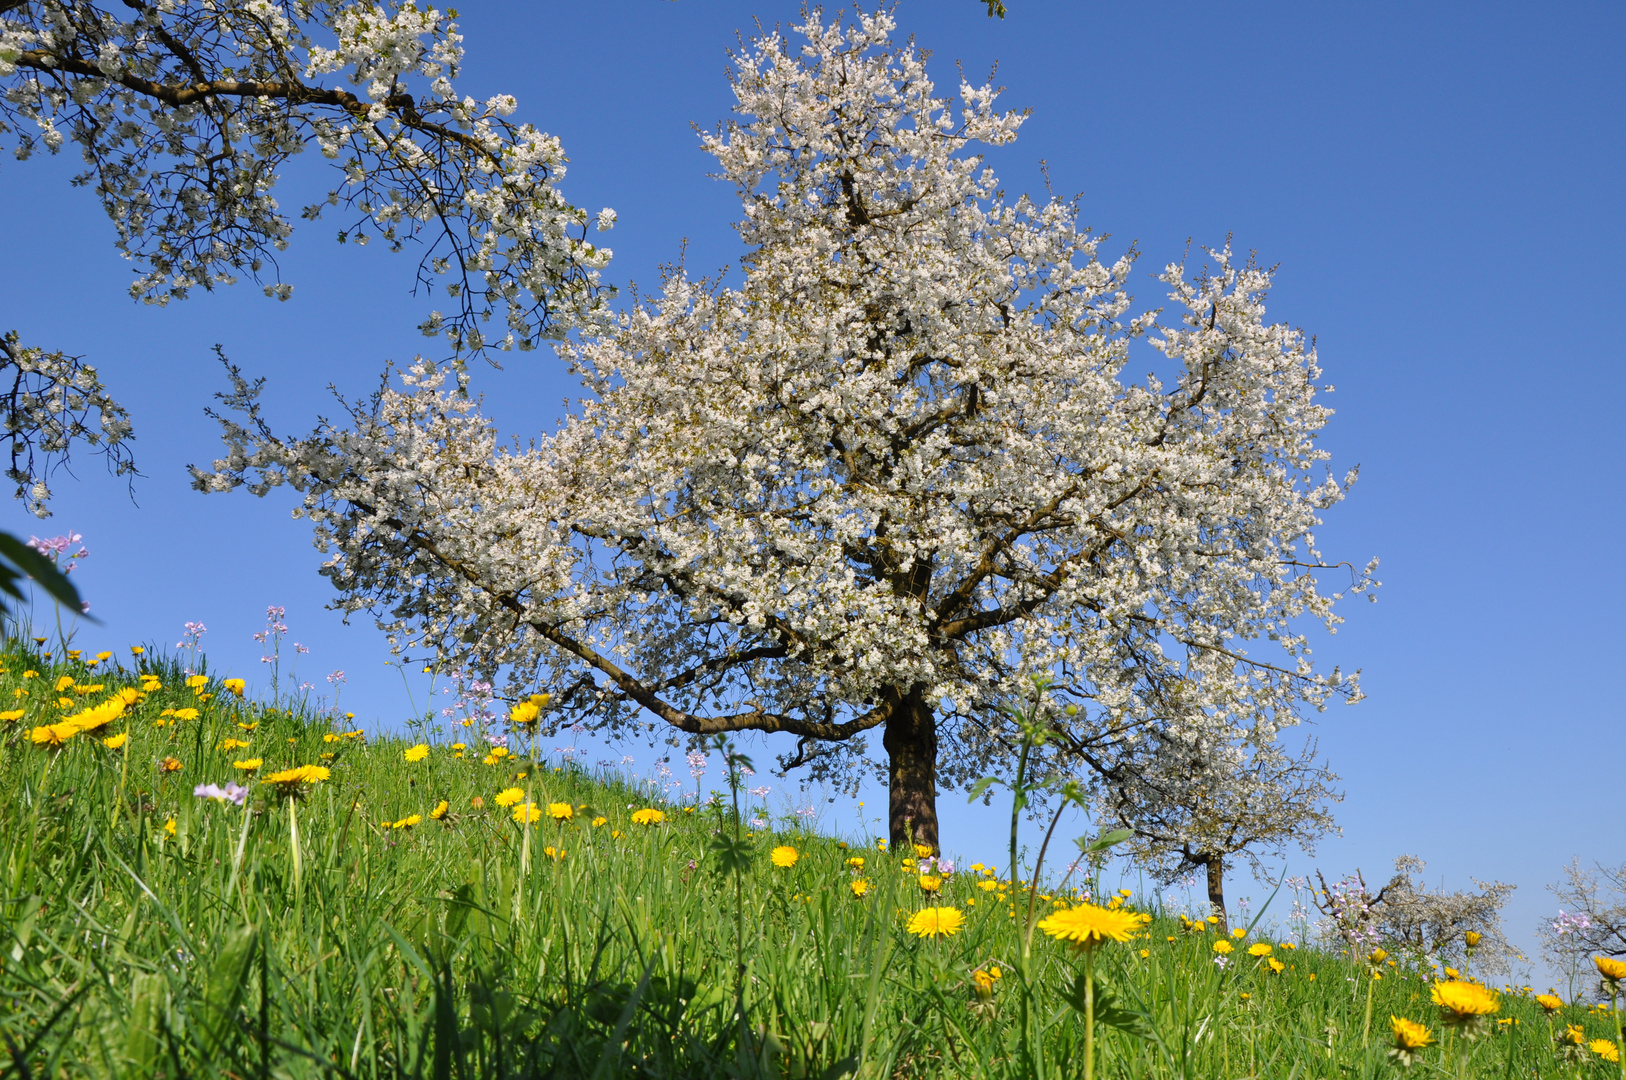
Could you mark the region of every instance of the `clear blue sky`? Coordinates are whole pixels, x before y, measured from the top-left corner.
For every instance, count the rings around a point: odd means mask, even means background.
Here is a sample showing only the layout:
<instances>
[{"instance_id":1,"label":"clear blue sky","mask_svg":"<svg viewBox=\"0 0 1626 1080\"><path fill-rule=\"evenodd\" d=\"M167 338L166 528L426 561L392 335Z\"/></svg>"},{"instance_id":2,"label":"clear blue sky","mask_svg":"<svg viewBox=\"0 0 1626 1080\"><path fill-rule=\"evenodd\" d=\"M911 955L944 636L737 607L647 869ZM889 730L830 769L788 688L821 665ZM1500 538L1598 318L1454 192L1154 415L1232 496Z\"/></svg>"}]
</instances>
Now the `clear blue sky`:
<instances>
[{"instance_id":1,"label":"clear blue sky","mask_svg":"<svg viewBox=\"0 0 1626 1080\"><path fill-rule=\"evenodd\" d=\"M987 20L980 0L914 0L899 11L903 28L933 52L939 87L951 87L957 59L977 79L997 60L1007 106L1034 110L1019 142L992 157L1009 191L1040 191L1043 158L1060 193L1080 192L1087 223L1143 250L1141 300L1157 302L1156 268L1196 243L1235 242L1280 268L1272 315L1315 333L1337 413L1325 438L1338 466L1361 464L1361 481L1320 534L1328 554L1357 561L1382 556L1379 603L1350 606L1348 626L1318 649L1322 662L1364 668L1368 701L1324 715L1314 730L1349 792L1339 814L1346 834L1292 865L1384 879L1396 854L1423 856L1431 880L1464 887L1470 875L1517 882L1508 928L1521 941L1552 904L1543 889L1569 858L1626 860L1622 788L1626 725L1620 690L1623 457L1618 414L1626 129L1626 9L1608 4L1110 5L1064 0L1014 0L1006 21ZM92 552L79 580L105 624L82 637L88 645L178 641L184 621L203 620L212 665L263 681L255 642L267 603L285 604L307 678L346 669L345 705L378 726L399 725L409 706L377 632L328 613L307 528L289 520L290 499L192 494L183 466L212 459L219 443L202 410L222 383L209 348L218 341L248 372L269 377L268 412L279 430L303 431L328 404L325 385L364 394L383 365L423 349L407 257L334 245L335 224L299 228L285 268L295 299L277 305L248 285L160 310L130 303L111 230L88 191L69 189L68 159L0 163L1 327L88 357L137 423L137 506L88 458L58 483L57 516L40 526L13 507L2 524L16 532L82 531ZM689 124L713 125L729 108L723 56L736 31L796 18L785 0L609 0L599 3L469 3L467 93L516 93L523 117L560 136L573 160L564 191L581 206L619 211L610 280L652 282L686 237L689 268L700 273L737 261L732 192L711 179ZM572 388L548 355L531 354L477 378L500 422L522 435L550 428ZM998 823L946 795L947 846L978 858L997 850ZM296 209L328 184L314 154L287 172L283 204Z\"/></svg>"}]
</instances>

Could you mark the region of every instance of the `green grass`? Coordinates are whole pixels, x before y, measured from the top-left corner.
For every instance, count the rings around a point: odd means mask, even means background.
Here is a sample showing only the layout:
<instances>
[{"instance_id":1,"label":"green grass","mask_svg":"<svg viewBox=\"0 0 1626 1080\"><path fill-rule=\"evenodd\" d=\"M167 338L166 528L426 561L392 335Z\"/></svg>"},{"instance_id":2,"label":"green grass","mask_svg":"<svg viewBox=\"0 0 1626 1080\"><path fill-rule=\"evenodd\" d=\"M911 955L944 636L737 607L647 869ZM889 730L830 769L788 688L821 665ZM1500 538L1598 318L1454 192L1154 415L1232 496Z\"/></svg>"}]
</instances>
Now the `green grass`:
<instances>
[{"instance_id":1,"label":"green grass","mask_svg":"<svg viewBox=\"0 0 1626 1080\"><path fill-rule=\"evenodd\" d=\"M509 761L493 765L436 744L425 761L408 763L401 740L335 739L326 719L242 701L212 682L202 702L170 661L153 666L163 685L105 729L72 737L59 750L37 748L29 729L61 718L54 681L65 672L90 690L75 709L141 683L130 669L46 661L13 646L0 660L0 704L25 710L0 728L0 872L4 873L0 978L0 1066L8 1076L389 1077L874 1077L1082 1075L1083 1016L1068 1000L1079 958L1039 934L1033 945L1025 1054L1020 920L970 873L954 874L938 899L967 913L964 932L928 941L908 935L905 920L928 902L903 859L864 844L786 830L743 835L743 869L722 872L714 834L735 835L727 807L665 807L666 824L635 826L631 810L650 805L622 779ZM1424 983L1395 975L1373 984L1359 967L1327 951L1275 949L1289 969L1271 976L1239 951L1225 970L1213 964L1212 940L1159 915L1142 941L1102 948L1097 967L1148 1035L1098 1028L1097 1077L1372 1077L1402 1072L1385 1057L1391 1013L1442 1028ZM1510 994L1486 1038L1425 1050L1409 1076L1618 1076L1593 1054L1569 1065L1554 1053L1549 1021L1530 999ZM260 774L324 761L332 775L294 803L258 783L245 808L193 796L194 785L233 780L232 760L262 756ZM539 804L570 803L570 821L541 820L527 832L493 798L509 785L528 789ZM1613 1038L1613 1019L1576 1006L1562 1015L1595 1038ZM977 998L970 976L1000 967L990 1001ZM793 868L773 867L768 852L783 843L800 853ZM856 900L848 886L859 854L871 893ZM199 708L201 716L155 727L163 709ZM1362 1037L1368 992L1373 993L1371 1036ZM116 751L101 740L120 731L131 737ZM249 741L249 749L219 750L226 737ZM442 822L428 816L441 799L451 808ZM416 813L412 828L383 827Z\"/></svg>"}]
</instances>

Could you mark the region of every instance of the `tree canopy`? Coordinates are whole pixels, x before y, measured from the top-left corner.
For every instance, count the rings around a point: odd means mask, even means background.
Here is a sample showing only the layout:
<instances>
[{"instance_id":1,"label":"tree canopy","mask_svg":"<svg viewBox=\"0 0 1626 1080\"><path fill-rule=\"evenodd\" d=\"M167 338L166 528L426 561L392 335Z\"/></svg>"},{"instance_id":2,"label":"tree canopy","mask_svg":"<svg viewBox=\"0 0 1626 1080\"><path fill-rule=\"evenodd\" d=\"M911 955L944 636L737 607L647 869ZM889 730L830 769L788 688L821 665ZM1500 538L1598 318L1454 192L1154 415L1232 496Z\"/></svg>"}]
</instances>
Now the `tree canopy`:
<instances>
[{"instance_id":1,"label":"tree canopy","mask_svg":"<svg viewBox=\"0 0 1626 1080\"><path fill-rule=\"evenodd\" d=\"M254 384L236 376L223 426L230 453L194 479L203 490L297 488L344 609L373 611L397 645L427 645L460 665L555 689L553 723L582 720L609 734L657 721L681 738L748 730L797 736L782 764L839 781L871 766L866 737L879 732L888 760L892 836L936 845L936 787L963 783L1008 761L1015 734L997 707L1042 672L1077 709L1056 712L1046 754L1068 773L1131 751L1158 730L1226 742L1296 723L1300 706L1359 696L1354 677L1314 669L1298 620L1338 621L1312 531L1348 485L1325 473L1315 355L1297 330L1264 321L1270 272L1221 248L1197 277L1172 263L1161 272L1179 319L1129 312L1133 251L1106 262L1069 201L1006 197L975 148L1012 142L1024 116L996 108L996 89L962 82L952 99L936 97L919 50L893 41L894 19L883 11L842 23L809 14L798 44L769 32L734 58L738 120L701 137L742 202L743 282L736 288L670 271L660 293L624 311L613 326L558 346L593 398L533 446L510 448L443 367L424 361L304 438L276 437L258 416ZM1123 378L1131 341L1160 351L1173 380ZM1347 570L1349 592L1369 588L1370 574Z\"/></svg>"}]
</instances>

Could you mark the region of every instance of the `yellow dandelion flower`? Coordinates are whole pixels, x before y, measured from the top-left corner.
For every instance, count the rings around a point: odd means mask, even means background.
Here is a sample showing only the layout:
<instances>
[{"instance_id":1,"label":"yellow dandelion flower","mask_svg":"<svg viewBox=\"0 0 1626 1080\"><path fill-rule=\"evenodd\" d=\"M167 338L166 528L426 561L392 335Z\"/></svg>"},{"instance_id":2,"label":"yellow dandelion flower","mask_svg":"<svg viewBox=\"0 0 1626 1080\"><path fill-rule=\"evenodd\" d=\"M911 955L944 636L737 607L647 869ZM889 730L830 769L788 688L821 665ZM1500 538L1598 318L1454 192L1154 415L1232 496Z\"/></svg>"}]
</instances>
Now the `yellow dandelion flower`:
<instances>
[{"instance_id":1,"label":"yellow dandelion flower","mask_svg":"<svg viewBox=\"0 0 1626 1080\"><path fill-rule=\"evenodd\" d=\"M854 856L846 860L846 865L851 868L857 871L862 871L865 864L865 859L861 856Z\"/></svg>"},{"instance_id":2,"label":"yellow dandelion flower","mask_svg":"<svg viewBox=\"0 0 1626 1080\"><path fill-rule=\"evenodd\" d=\"M978 887L984 891L994 891L1000 887L996 881L983 879L977 882Z\"/></svg>"},{"instance_id":3,"label":"yellow dandelion flower","mask_svg":"<svg viewBox=\"0 0 1626 1080\"><path fill-rule=\"evenodd\" d=\"M201 688L207 685L209 680L207 676L200 674L190 676L186 679L185 684L188 688L196 690Z\"/></svg>"},{"instance_id":4,"label":"yellow dandelion flower","mask_svg":"<svg viewBox=\"0 0 1626 1080\"><path fill-rule=\"evenodd\" d=\"M63 675L56 680L54 687L55 692L61 693L68 688L74 685L75 679L70 675Z\"/></svg>"},{"instance_id":5,"label":"yellow dandelion flower","mask_svg":"<svg viewBox=\"0 0 1626 1080\"><path fill-rule=\"evenodd\" d=\"M1554 995L1543 994L1536 995L1534 999L1546 1012L1551 1013L1563 1008L1564 1004L1561 998Z\"/></svg>"},{"instance_id":6,"label":"yellow dandelion flower","mask_svg":"<svg viewBox=\"0 0 1626 1080\"><path fill-rule=\"evenodd\" d=\"M557 821L570 820L574 815L574 807L568 803L549 803L547 812L549 817Z\"/></svg>"},{"instance_id":7,"label":"yellow dandelion flower","mask_svg":"<svg viewBox=\"0 0 1626 1080\"><path fill-rule=\"evenodd\" d=\"M109 737L103 740L104 745L113 750L117 750L123 747L128 740L129 736L127 732Z\"/></svg>"},{"instance_id":8,"label":"yellow dandelion flower","mask_svg":"<svg viewBox=\"0 0 1626 1080\"><path fill-rule=\"evenodd\" d=\"M1053 938L1074 943L1080 948L1088 950L1107 940L1125 942L1152 920L1148 914L1106 908L1087 903L1082 903L1077 906L1056 912L1039 922L1037 928Z\"/></svg>"},{"instance_id":9,"label":"yellow dandelion flower","mask_svg":"<svg viewBox=\"0 0 1626 1080\"><path fill-rule=\"evenodd\" d=\"M1618 1063L1620 1059L1618 1046L1612 1041L1605 1039L1594 1039L1588 1043L1589 1049L1607 1063Z\"/></svg>"},{"instance_id":10,"label":"yellow dandelion flower","mask_svg":"<svg viewBox=\"0 0 1626 1080\"><path fill-rule=\"evenodd\" d=\"M404 760L410 763L415 763L423 761L429 754L429 745L421 743L408 748L404 752Z\"/></svg>"},{"instance_id":11,"label":"yellow dandelion flower","mask_svg":"<svg viewBox=\"0 0 1626 1080\"><path fill-rule=\"evenodd\" d=\"M528 701L514 706L510 713L509 719L512 724L523 727L538 723L541 711L535 704Z\"/></svg>"},{"instance_id":12,"label":"yellow dandelion flower","mask_svg":"<svg viewBox=\"0 0 1626 1080\"><path fill-rule=\"evenodd\" d=\"M160 771L165 773L178 772L183 768L182 762L172 756L165 756L159 763Z\"/></svg>"},{"instance_id":13,"label":"yellow dandelion flower","mask_svg":"<svg viewBox=\"0 0 1626 1080\"><path fill-rule=\"evenodd\" d=\"M1595 956L1594 961L1595 966L1603 980L1608 983L1617 984L1626 980L1626 961L1604 956Z\"/></svg>"},{"instance_id":14,"label":"yellow dandelion flower","mask_svg":"<svg viewBox=\"0 0 1626 1080\"><path fill-rule=\"evenodd\" d=\"M1269 957L1273 951L1271 944L1260 942L1250 946L1247 951L1249 955L1258 958Z\"/></svg>"},{"instance_id":15,"label":"yellow dandelion flower","mask_svg":"<svg viewBox=\"0 0 1626 1080\"><path fill-rule=\"evenodd\" d=\"M557 849L551 846L545 846L543 850L543 855L555 861L563 860L566 856L566 851L562 848Z\"/></svg>"},{"instance_id":16,"label":"yellow dandelion flower","mask_svg":"<svg viewBox=\"0 0 1626 1080\"><path fill-rule=\"evenodd\" d=\"M799 858L799 854L793 846L778 846L773 849L770 855L771 860L774 866L782 868L789 868L794 866Z\"/></svg>"},{"instance_id":17,"label":"yellow dandelion flower","mask_svg":"<svg viewBox=\"0 0 1626 1080\"><path fill-rule=\"evenodd\" d=\"M23 718L27 710L23 709L0 711L0 720L7 721L15 721Z\"/></svg>"},{"instance_id":18,"label":"yellow dandelion flower","mask_svg":"<svg viewBox=\"0 0 1626 1080\"><path fill-rule=\"evenodd\" d=\"M926 893L935 893L941 888L942 882L941 877L924 874L920 874L917 879L919 887Z\"/></svg>"},{"instance_id":19,"label":"yellow dandelion flower","mask_svg":"<svg viewBox=\"0 0 1626 1080\"><path fill-rule=\"evenodd\" d=\"M972 982L974 991L979 999L986 1001L992 999L996 978L987 971L980 969L972 973Z\"/></svg>"},{"instance_id":20,"label":"yellow dandelion flower","mask_svg":"<svg viewBox=\"0 0 1626 1080\"><path fill-rule=\"evenodd\" d=\"M231 678L222 681L221 685L227 691L240 698L243 697L246 689L246 680L239 678Z\"/></svg>"},{"instance_id":21,"label":"yellow dandelion flower","mask_svg":"<svg viewBox=\"0 0 1626 1080\"><path fill-rule=\"evenodd\" d=\"M1230 941L1226 939L1219 939L1213 942L1212 949L1217 953L1224 955L1231 953L1233 951L1233 947Z\"/></svg>"},{"instance_id":22,"label":"yellow dandelion flower","mask_svg":"<svg viewBox=\"0 0 1626 1080\"><path fill-rule=\"evenodd\" d=\"M515 806L512 816L513 820L521 824L531 824L539 821L543 815L543 811L528 801Z\"/></svg>"},{"instance_id":23,"label":"yellow dandelion flower","mask_svg":"<svg viewBox=\"0 0 1626 1080\"><path fill-rule=\"evenodd\" d=\"M1269 969L1275 974L1281 974L1287 966L1281 961L1272 957L1267 962Z\"/></svg>"},{"instance_id":24,"label":"yellow dandelion flower","mask_svg":"<svg viewBox=\"0 0 1626 1080\"><path fill-rule=\"evenodd\" d=\"M593 818L591 823L592 827L597 828L602 826L607 823L607 818L603 816L598 816Z\"/></svg>"},{"instance_id":25,"label":"yellow dandelion flower","mask_svg":"<svg viewBox=\"0 0 1626 1080\"><path fill-rule=\"evenodd\" d=\"M449 802L446 800L442 800L431 810L429 816L431 820L443 820L449 812Z\"/></svg>"},{"instance_id":26,"label":"yellow dandelion flower","mask_svg":"<svg viewBox=\"0 0 1626 1080\"><path fill-rule=\"evenodd\" d=\"M326 766L304 765L280 771L262 779L261 783L278 787L284 794L294 794L301 790L303 785L312 784L328 780L332 774Z\"/></svg>"},{"instance_id":27,"label":"yellow dandelion flower","mask_svg":"<svg viewBox=\"0 0 1626 1080\"><path fill-rule=\"evenodd\" d=\"M918 912L910 918L907 928L908 933L922 938L954 935L962 929L965 921L964 916L958 909L951 907L929 907Z\"/></svg>"},{"instance_id":28,"label":"yellow dandelion flower","mask_svg":"<svg viewBox=\"0 0 1626 1080\"><path fill-rule=\"evenodd\" d=\"M1393 1045L1388 1052L1388 1056L1402 1066L1408 1068L1413 1064L1418 1053L1434 1043L1433 1036L1424 1024L1391 1015L1390 1023L1394 1041Z\"/></svg>"},{"instance_id":29,"label":"yellow dandelion flower","mask_svg":"<svg viewBox=\"0 0 1626 1080\"><path fill-rule=\"evenodd\" d=\"M412 814L393 823L393 828L398 829L409 829L420 823L422 819L421 815L416 814Z\"/></svg>"},{"instance_id":30,"label":"yellow dandelion flower","mask_svg":"<svg viewBox=\"0 0 1626 1080\"><path fill-rule=\"evenodd\" d=\"M229 752L233 750L250 746L250 742L245 740L241 740L234 738L225 738L219 745L220 750Z\"/></svg>"},{"instance_id":31,"label":"yellow dandelion flower","mask_svg":"<svg viewBox=\"0 0 1626 1080\"><path fill-rule=\"evenodd\" d=\"M912 846L917 857L922 858L931 857L934 853L932 846L917 843Z\"/></svg>"},{"instance_id":32,"label":"yellow dandelion flower","mask_svg":"<svg viewBox=\"0 0 1626 1080\"><path fill-rule=\"evenodd\" d=\"M232 762L232 766L236 769L247 772L252 772L258 770L263 764L263 758L250 758Z\"/></svg>"},{"instance_id":33,"label":"yellow dandelion flower","mask_svg":"<svg viewBox=\"0 0 1626 1080\"><path fill-rule=\"evenodd\" d=\"M655 808L645 808L634 812L631 819L634 824L649 826L660 824L666 820L666 816L663 811Z\"/></svg>"},{"instance_id":34,"label":"yellow dandelion flower","mask_svg":"<svg viewBox=\"0 0 1626 1080\"><path fill-rule=\"evenodd\" d=\"M187 707L173 710L166 713L178 720L185 721L195 720L199 718L200 714L199 709Z\"/></svg>"},{"instance_id":35,"label":"yellow dandelion flower","mask_svg":"<svg viewBox=\"0 0 1626 1080\"><path fill-rule=\"evenodd\" d=\"M505 808L515 805L524 799L524 793L520 788L510 787L500 792L494 799L497 806Z\"/></svg>"},{"instance_id":36,"label":"yellow dandelion flower","mask_svg":"<svg viewBox=\"0 0 1626 1080\"><path fill-rule=\"evenodd\" d=\"M1240 928L1234 928L1231 932L1232 937L1238 940L1240 940L1246 937L1247 933L1246 929L1238 927Z\"/></svg>"},{"instance_id":37,"label":"yellow dandelion flower","mask_svg":"<svg viewBox=\"0 0 1626 1080\"><path fill-rule=\"evenodd\" d=\"M130 652L135 656L140 656L144 654L145 650L143 646L136 645L130 647Z\"/></svg>"},{"instance_id":38,"label":"yellow dandelion flower","mask_svg":"<svg viewBox=\"0 0 1626 1080\"><path fill-rule=\"evenodd\" d=\"M30 736L34 745L54 749L62 747L66 741L79 733L79 728L68 722L36 727L31 730Z\"/></svg>"},{"instance_id":39,"label":"yellow dandelion flower","mask_svg":"<svg viewBox=\"0 0 1626 1080\"><path fill-rule=\"evenodd\" d=\"M174 817L170 817L165 822L163 828L164 832L170 836L175 836L177 833L177 824Z\"/></svg>"},{"instance_id":40,"label":"yellow dandelion flower","mask_svg":"<svg viewBox=\"0 0 1626 1080\"><path fill-rule=\"evenodd\" d=\"M849 883L849 888L852 894L856 898L861 898L869 892L870 886L866 880L860 878L854 880Z\"/></svg>"},{"instance_id":41,"label":"yellow dandelion flower","mask_svg":"<svg viewBox=\"0 0 1626 1080\"><path fill-rule=\"evenodd\" d=\"M498 746L491 749L489 756L499 761L509 756L509 750L505 747Z\"/></svg>"},{"instance_id":42,"label":"yellow dandelion flower","mask_svg":"<svg viewBox=\"0 0 1626 1080\"><path fill-rule=\"evenodd\" d=\"M1477 983L1453 980L1434 983L1431 990L1432 1001L1442 1009L1442 1018L1447 1025L1458 1028L1465 1038L1472 1039L1479 1033L1484 1017L1499 1011L1501 1002L1494 992Z\"/></svg>"},{"instance_id":43,"label":"yellow dandelion flower","mask_svg":"<svg viewBox=\"0 0 1626 1080\"><path fill-rule=\"evenodd\" d=\"M111 659L113 654L109 651L101 651L96 654L95 658L95 662L100 663Z\"/></svg>"}]
</instances>

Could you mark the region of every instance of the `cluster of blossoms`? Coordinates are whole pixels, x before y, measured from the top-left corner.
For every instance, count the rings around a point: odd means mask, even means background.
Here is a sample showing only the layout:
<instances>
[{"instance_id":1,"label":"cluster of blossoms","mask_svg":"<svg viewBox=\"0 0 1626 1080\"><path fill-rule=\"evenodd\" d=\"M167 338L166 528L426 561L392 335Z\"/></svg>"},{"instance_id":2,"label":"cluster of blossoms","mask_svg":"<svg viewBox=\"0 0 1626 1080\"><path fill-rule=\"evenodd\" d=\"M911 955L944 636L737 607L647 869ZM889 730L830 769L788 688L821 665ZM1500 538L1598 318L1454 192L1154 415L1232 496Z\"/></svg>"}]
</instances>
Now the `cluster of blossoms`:
<instances>
[{"instance_id":1,"label":"cluster of blossoms","mask_svg":"<svg viewBox=\"0 0 1626 1080\"><path fill-rule=\"evenodd\" d=\"M19 159L76 142L87 168L80 180L97 192L118 232L118 247L142 269L129 289L136 298L159 304L248 275L281 299L292 291L278 276L277 259L292 229L274 194L280 167L313 144L343 175L337 187L303 211L313 221L330 205L352 213L338 236L364 244L376 237L397 250L410 241L426 240L418 277L427 286L443 280L454 310L429 314L424 333L446 335L457 349L531 348L559 315L568 320L594 315L601 305L595 275L610 255L584 239L589 217L558 194L566 160L557 139L511 119L516 99L500 93L482 102L456 92L463 42L450 13L417 4L288 0L173 0L143 5L32 0L0 7L0 133ZM121 432L122 411L103 409L105 438ZM483 325L500 312L507 331L491 341ZM601 229L614 223L607 210L596 219Z\"/></svg>"},{"instance_id":2,"label":"cluster of blossoms","mask_svg":"<svg viewBox=\"0 0 1626 1080\"><path fill-rule=\"evenodd\" d=\"M4 474L16 485L15 493L29 513L41 518L49 516L50 476L66 462L71 444L80 440L106 458L110 471L119 476L134 473L135 466L126 448L133 432L126 411L115 402L101 382L96 369L75 357L24 345L13 331L0 336L0 382L9 378L10 384L0 394L0 442L6 443L10 460ZM0 46L0 70L4 63L4 46Z\"/></svg>"},{"instance_id":3,"label":"cluster of blossoms","mask_svg":"<svg viewBox=\"0 0 1626 1080\"><path fill-rule=\"evenodd\" d=\"M829 24L809 14L798 47L771 33L738 58L732 82L742 119L702 138L743 203L744 282L737 290L670 275L660 296L563 350L593 401L533 448L508 448L451 371L424 362L305 439L279 439L258 418L255 386L237 376L227 400L247 417L222 419L229 454L194 479L202 490L297 488L345 610L387 612L382 627L398 647L434 647L448 665L562 686L561 708L598 714L595 730L635 729L646 713L693 736L749 729L800 737L793 764L844 782L868 767L866 733L881 733L896 781L892 824L935 842L935 783L962 784L1008 762L1013 735L1000 709L1041 672L1069 671L1080 703L1042 752L1068 771L1137 754L1157 727L1220 744L1268 740L1305 705L1359 696L1351 677L1312 668L1300 620L1338 622L1311 531L1347 486L1324 473L1316 357L1298 331L1264 320L1270 272L1214 250L1212 270L1194 279L1175 264L1161 274L1181 319L1129 314L1130 256L1104 262L1071 203L1004 199L975 147L1008 145L1023 117L996 109L993 88L961 84L956 100L935 97L919 51L893 43L889 13ZM1125 382L1121 369L1137 339L1162 351L1178 374L1173 384ZM1248 656L1245 639L1271 640L1286 651L1282 662Z\"/></svg>"}]
</instances>

